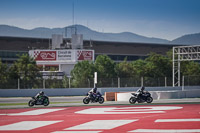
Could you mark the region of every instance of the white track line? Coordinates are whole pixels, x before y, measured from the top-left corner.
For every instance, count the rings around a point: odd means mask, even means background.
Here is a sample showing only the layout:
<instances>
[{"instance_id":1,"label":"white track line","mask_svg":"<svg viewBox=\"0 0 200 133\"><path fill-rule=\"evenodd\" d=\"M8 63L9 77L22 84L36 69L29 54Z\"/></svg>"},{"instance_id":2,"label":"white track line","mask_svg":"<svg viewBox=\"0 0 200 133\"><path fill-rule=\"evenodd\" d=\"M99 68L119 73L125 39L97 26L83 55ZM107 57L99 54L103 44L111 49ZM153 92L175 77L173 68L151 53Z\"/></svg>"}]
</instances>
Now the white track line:
<instances>
[{"instance_id":1,"label":"white track line","mask_svg":"<svg viewBox=\"0 0 200 133\"><path fill-rule=\"evenodd\" d=\"M197 118L193 119L158 119L154 122L196 122L200 121L200 119L195 119Z\"/></svg>"},{"instance_id":2,"label":"white track line","mask_svg":"<svg viewBox=\"0 0 200 133\"><path fill-rule=\"evenodd\" d=\"M40 115L53 112L63 110L65 109L36 109L34 110L29 111L18 113L14 113L8 114L10 113L6 114L0 114L1 115L6 115L15 116L28 115Z\"/></svg>"},{"instance_id":3,"label":"white track line","mask_svg":"<svg viewBox=\"0 0 200 133\"><path fill-rule=\"evenodd\" d=\"M138 120L95 120L93 121L92 121L79 125L72 127L64 129L67 130L92 130L90 129L94 130L105 129L110 129L115 128L126 124L130 124L129 123L137 121Z\"/></svg>"},{"instance_id":4,"label":"white track line","mask_svg":"<svg viewBox=\"0 0 200 133\"><path fill-rule=\"evenodd\" d=\"M194 133L200 132L200 129L135 129L137 130L129 131L130 132L136 132L151 133L191 133L196 132Z\"/></svg>"},{"instance_id":5,"label":"white track line","mask_svg":"<svg viewBox=\"0 0 200 133\"><path fill-rule=\"evenodd\" d=\"M55 132L51 132L54 133L99 133L103 131L57 131Z\"/></svg>"},{"instance_id":6,"label":"white track line","mask_svg":"<svg viewBox=\"0 0 200 133\"><path fill-rule=\"evenodd\" d=\"M41 127L49 125L60 122L62 121L23 121L21 122L15 123L7 125L1 126L0 127L0 131L4 130L8 131L23 130L30 130Z\"/></svg>"}]
</instances>

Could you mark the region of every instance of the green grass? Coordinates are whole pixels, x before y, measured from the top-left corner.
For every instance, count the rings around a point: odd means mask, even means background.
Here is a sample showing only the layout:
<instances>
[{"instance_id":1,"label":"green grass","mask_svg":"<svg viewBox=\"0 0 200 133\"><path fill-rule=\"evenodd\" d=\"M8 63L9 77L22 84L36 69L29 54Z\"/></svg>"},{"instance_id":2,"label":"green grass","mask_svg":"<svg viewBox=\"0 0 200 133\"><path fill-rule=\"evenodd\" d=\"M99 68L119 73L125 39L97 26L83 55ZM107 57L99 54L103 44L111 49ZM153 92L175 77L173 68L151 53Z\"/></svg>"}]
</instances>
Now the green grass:
<instances>
[{"instance_id":1,"label":"green grass","mask_svg":"<svg viewBox=\"0 0 200 133\"><path fill-rule=\"evenodd\" d=\"M9 106L22 105L27 105L27 103L0 103L0 106Z\"/></svg>"},{"instance_id":2,"label":"green grass","mask_svg":"<svg viewBox=\"0 0 200 133\"><path fill-rule=\"evenodd\" d=\"M28 103L0 103L0 106L11 106L24 105L28 105ZM50 102L50 104L58 104L71 103L82 103L78 101L73 101L75 102Z\"/></svg>"}]
</instances>

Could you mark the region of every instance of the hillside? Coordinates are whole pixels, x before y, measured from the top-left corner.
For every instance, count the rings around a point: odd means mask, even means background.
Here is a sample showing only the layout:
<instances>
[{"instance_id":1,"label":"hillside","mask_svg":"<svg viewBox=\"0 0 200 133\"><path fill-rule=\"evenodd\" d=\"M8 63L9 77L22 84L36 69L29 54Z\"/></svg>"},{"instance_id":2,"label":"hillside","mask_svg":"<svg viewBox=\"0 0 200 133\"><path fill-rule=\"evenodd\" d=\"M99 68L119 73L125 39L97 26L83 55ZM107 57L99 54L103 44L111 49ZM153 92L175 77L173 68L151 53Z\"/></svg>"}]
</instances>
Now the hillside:
<instances>
[{"instance_id":1,"label":"hillside","mask_svg":"<svg viewBox=\"0 0 200 133\"><path fill-rule=\"evenodd\" d=\"M76 25L78 35L79 34L83 34L84 39L87 40L92 40L107 41L126 42L136 42L155 43L168 43L168 40L156 38L150 38L132 33L131 32L115 33L104 33L95 31L88 28L84 26L80 25ZM40 27L41 28L37 28L30 30L20 28L6 25L0 25L0 36L7 36L20 37L47 38L51 38L52 34L65 34L65 28L54 28L53 29ZM71 33L71 31L67 31L69 32L68 35ZM70 30L69 25L67 28ZM68 37L70 36L66 36Z\"/></svg>"},{"instance_id":2,"label":"hillside","mask_svg":"<svg viewBox=\"0 0 200 133\"><path fill-rule=\"evenodd\" d=\"M178 38L171 41L163 39L157 38L151 38L143 36L133 33L129 32L115 33L105 33L99 32L92 30L87 27L80 25L75 25L77 29L77 33L79 34L83 34L84 40L91 40L103 41L122 42L133 42L148 43L167 44L177 44L182 45L180 44L189 45L199 45L200 43L200 33L184 35L184 36ZM52 34L61 34L65 35L65 32L67 28L68 30L67 36L68 38L71 36L68 36L72 33L70 30L72 26L70 26L62 28L51 28L53 29L41 27L29 30L16 27L12 26L4 25L0 25L0 36L4 36L21 37L41 38L51 38Z\"/></svg>"},{"instance_id":3,"label":"hillside","mask_svg":"<svg viewBox=\"0 0 200 133\"><path fill-rule=\"evenodd\" d=\"M200 33L195 33L197 34L191 34L185 35L174 40L169 43L175 44L179 44L194 45L199 45L200 43Z\"/></svg>"}]
</instances>

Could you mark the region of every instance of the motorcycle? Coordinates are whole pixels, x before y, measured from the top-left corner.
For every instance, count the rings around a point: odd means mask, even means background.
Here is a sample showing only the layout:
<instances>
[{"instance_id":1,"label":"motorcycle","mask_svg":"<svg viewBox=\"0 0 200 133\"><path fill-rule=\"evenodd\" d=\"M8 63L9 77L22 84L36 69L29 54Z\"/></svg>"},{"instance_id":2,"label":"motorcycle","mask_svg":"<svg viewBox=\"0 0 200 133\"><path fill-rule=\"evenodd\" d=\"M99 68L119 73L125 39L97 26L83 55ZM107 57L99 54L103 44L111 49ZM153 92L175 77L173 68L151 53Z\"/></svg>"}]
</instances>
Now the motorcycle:
<instances>
[{"instance_id":1,"label":"motorcycle","mask_svg":"<svg viewBox=\"0 0 200 133\"><path fill-rule=\"evenodd\" d=\"M32 97L32 98L28 103L29 107L31 107L35 105L41 105L48 106L50 102L48 97L47 96L43 96L43 98L42 99L38 99L34 97Z\"/></svg>"},{"instance_id":2,"label":"motorcycle","mask_svg":"<svg viewBox=\"0 0 200 133\"><path fill-rule=\"evenodd\" d=\"M140 103L148 102L146 103L152 103L153 99L151 96L151 94L147 91L142 94L141 91L137 91L136 93L131 93L132 95L130 99L129 100L130 103L133 104L137 102Z\"/></svg>"},{"instance_id":3,"label":"motorcycle","mask_svg":"<svg viewBox=\"0 0 200 133\"><path fill-rule=\"evenodd\" d=\"M88 94L87 92L87 96L83 99L83 103L85 104L89 104L89 102L93 103L98 102L101 104L105 103L104 102L104 99L100 93L99 92L94 96L91 95L93 94Z\"/></svg>"}]
</instances>

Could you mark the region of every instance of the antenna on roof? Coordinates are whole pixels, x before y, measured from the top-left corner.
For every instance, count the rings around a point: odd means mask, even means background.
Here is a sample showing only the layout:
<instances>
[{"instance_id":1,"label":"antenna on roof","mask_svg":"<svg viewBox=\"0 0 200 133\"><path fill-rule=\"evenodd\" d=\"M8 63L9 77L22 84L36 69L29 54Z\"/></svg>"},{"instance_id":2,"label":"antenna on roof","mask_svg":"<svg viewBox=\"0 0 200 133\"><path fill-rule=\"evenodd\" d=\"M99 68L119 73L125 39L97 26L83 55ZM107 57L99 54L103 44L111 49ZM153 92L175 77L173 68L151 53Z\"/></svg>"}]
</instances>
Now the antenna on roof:
<instances>
[{"instance_id":1,"label":"antenna on roof","mask_svg":"<svg viewBox=\"0 0 200 133\"><path fill-rule=\"evenodd\" d=\"M77 34L77 30L74 19L76 18L73 16L75 16L74 13L75 15L74 11L75 7L74 6L74 2L73 0L72 11L72 24L75 30L75 34Z\"/></svg>"},{"instance_id":2,"label":"antenna on roof","mask_svg":"<svg viewBox=\"0 0 200 133\"><path fill-rule=\"evenodd\" d=\"M73 0L72 7L72 24L74 27L74 2Z\"/></svg>"}]
</instances>

